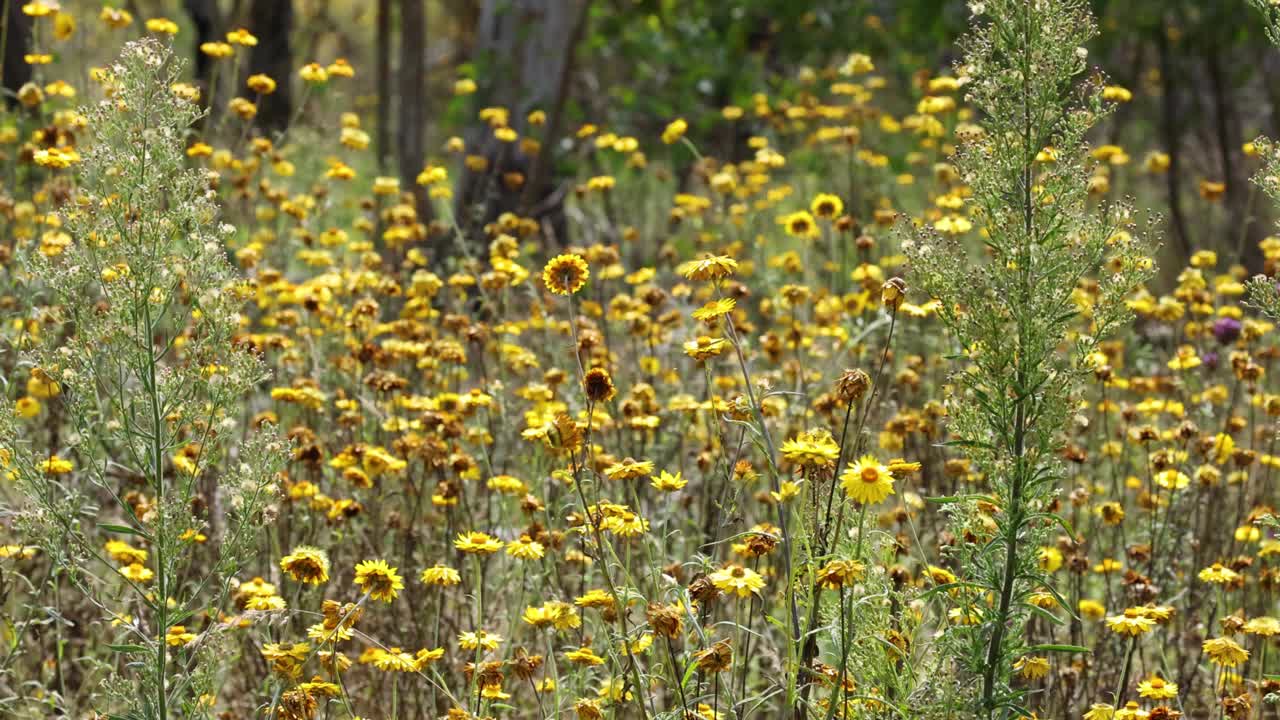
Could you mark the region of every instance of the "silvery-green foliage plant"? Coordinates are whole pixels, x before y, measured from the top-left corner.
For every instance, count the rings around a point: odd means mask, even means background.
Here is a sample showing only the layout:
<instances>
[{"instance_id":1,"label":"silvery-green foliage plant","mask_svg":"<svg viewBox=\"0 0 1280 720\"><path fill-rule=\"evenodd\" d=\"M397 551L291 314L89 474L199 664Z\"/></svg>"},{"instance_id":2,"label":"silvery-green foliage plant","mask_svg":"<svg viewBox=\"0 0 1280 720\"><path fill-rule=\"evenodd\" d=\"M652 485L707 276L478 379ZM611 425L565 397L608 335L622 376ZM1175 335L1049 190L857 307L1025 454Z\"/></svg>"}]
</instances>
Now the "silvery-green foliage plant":
<instances>
[{"instance_id":1,"label":"silvery-green foliage plant","mask_svg":"<svg viewBox=\"0 0 1280 720\"><path fill-rule=\"evenodd\" d=\"M1085 0L990 0L970 3L974 26L962 44L966 54L957 74L977 115L973 124L958 131L963 140L955 161L965 183L973 189L968 209L984 240L979 248L921 230L907 244L919 286L942 302L940 313L956 344L955 390L947 408L954 449L969 456L988 480L987 487L971 495L949 499L954 536L975 540L954 545L957 582L938 595L954 605L939 644L943 669L933 677L953 679L949 686L929 691L977 717L996 718L1027 715L1026 698L1013 679L1015 662L1024 657L1072 649L1027 647L1024 630L1038 592L1057 596L1064 613L1072 611L1037 564L1037 549L1059 522L1049 511L1064 475L1058 458L1087 356L1126 316L1125 296L1150 274L1150 264L1131 231L1131 209L1124 204L1100 204L1090 200L1091 161L1086 134L1106 113L1100 81L1089 72L1086 44L1097 32ZM1097 282L1096 302L1082 305L1077 291L1083 284ZM1083 314L1089 331L1074 332Z\"/></svg>"},{"instance_id":2,"label":"silvery-green foliage plant","mask_svg":"<svg viewBox=\"0 0 1280 720\"><path fill-rule=\"evenodd\" d=\"M40 541L61 577L92 602L112 636L90 639L98 650L116 654L112 678L94 698L95 710L126 718L199 717L217 679L220 631L232 581L271 510L287 447L269 426L251 428L242 401L266 375L260 359L234 342L249 287L227 261L223 240L234 229L220 222L209 177L185 163L186 134L202 110L171 90L181 70L169 49L150 39L128 44L116 62L98 73L100 99L84 110L90 134L74 196L59 212L72 241L62 252L29 256L30 288L51 309L43 342L24 359L28 372L53 384L74 432L59 439L60 447L42 448L15 425L13 408L0 408L0 442L28 504L20 510L32 536ZM128 569L105 549L107 541L123 541L145 553L145 560ZM51 472L51 453L71 463L71 472ZM196 637L170 644L166 637L178 626Z\"/></svg>"}]
</instances>

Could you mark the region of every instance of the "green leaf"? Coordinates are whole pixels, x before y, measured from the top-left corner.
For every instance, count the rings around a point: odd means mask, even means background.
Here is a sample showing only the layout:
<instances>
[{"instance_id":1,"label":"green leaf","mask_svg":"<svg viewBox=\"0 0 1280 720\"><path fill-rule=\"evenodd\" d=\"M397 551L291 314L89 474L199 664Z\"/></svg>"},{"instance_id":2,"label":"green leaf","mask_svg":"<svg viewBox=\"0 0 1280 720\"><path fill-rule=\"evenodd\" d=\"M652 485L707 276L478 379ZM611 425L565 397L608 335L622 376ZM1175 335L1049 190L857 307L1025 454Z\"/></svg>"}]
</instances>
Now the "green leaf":
<instances>
[{"instance_id":1,"label":"green leaf","mask_svg":"<svg viewBox=\"0 0 1280 720\"><path fill-rule=\"evenodd\" d=\"M697 670L697 663L691 661L686 668L683 676L680 681L681 687L688 686L689 682L693 675Z\"/></svg>"},{"instance_id":2,"label":"green leaf","mask_svg":"<svg viewBox=\"0 0 1280 720\"><path fill-rule=\"evenodd\" d=\"M939 496L927 498L927 502L938 504L951 504L960 502L979 501L985 501L994 505L998 504L992 496L976 493L967 494L948 496Z\"/></svg>"},{"instance_id":3,"label":"green leaf","mask_svg":"<svg viewBox=\"0 0 1280 720\"><path fill-rule=\"evenodd\" d=\"M107 647L114 652L125 654L149 652L147 647L134 644L108 644Z\"/></svg>"},{"instance_id":4,"label":"green leaf","mask_svg":"<svg viewBox=\"0 0 1280 720\"><path fill-rule=\"evenodd\" d=\"M1034 513L1028 516L1028 521L1042 519L1049 520L1061 527L1070 537L1075 538L1077 536L1069 522L1056 513Z\"/></svg>"},{"instance_id":5,"label":"green leaf","mask_svg":"<svg viewBox=\"0 0 1280 720\"><path fill-rule=\"evenodd\" d=\"M1091 653L1092 649L1081 646L1064 644L1043 644L1028 647L1027 652L1050 652L1073 653Z\"/></svg>"},{"instance_id":6,"label":"green leaf","mask_svg":"<svg viewBox=\"0 0 1280 720\"><path fill-rule=\"evenodd\" d=\"M1031 613L1040 617L1054 625L1060 627L1065 625L1066 621L1062 618L1046 610L1035 605L1029 605L1028 608Z\"/></svg>"},{"instance_id":7,"label":"green leaf","mask_svg":"<svg viewBox=\"0 0 1280 720\"><path fill-rule=\"evenodd\" d=\"M1022 717L1030 717L1034 714L1029 710L1023 707L1012 700L1002 703L1003 706L1015 712Z\"/></svg>"},{"instance_id":8,"label":"green leaf","mask_svg":"<svg viewBox=\"0 0 1280 720\"><path fill-rule=\"evenodd\" d=\"M995 450L994 446L990 444L966 440L954 439L939 444L943 447L977 448L987 450Z\"/></svg>"},{"instance_id":9,"label":"green leaf","mask_svg":"<svg viewBox=\"0 0 1280 720\"><path fill-rule=\"evenodd\" d=\"M972 588L982 590L992 591L995 589L973 582L958 581L954 582L941 584L926 590L920 596L922 599L944 592L959 588Z\"/></svg>"},{"instance_id":10,"label":"green leaf","mask_svg":"<svg viewBox=\"0 0 1280 720\"><path fill-rule=\"evenodd\" d=\"M98 527L104 531L137 536L142 537L147 537L144 533L130 526L113 524L100 523Z\"/></svg>"},{"instance_id":11,"label":"green leaf","mask_svg":"<svg viewBox=\"0 0 1280 720\"><path fill-rule=\"evenodd\" d=\"M1071 605L1052 584L1046 584L1044 588L1055 600L1059 607L1065 611L1071 619L1080 620Z\"/></svg>"}]
</instances>

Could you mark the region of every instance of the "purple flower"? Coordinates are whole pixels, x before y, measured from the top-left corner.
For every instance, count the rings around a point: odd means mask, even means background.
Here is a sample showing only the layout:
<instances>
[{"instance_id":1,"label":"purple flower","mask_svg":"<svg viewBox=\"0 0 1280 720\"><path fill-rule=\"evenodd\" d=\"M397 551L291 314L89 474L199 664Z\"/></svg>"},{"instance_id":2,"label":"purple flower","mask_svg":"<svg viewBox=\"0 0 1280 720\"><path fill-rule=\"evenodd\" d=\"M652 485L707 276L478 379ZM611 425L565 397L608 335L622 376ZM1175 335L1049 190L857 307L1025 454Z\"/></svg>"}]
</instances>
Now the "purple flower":
<instances>
[{"instance_id":1,"label":"purple flower","mask_svg":"<svg viewBox=\"0 0 1280 720\"><path fill-rule=\"evenodd\" d=\"M1217 367L1220 359L1218 353L1213 351L1208 351L1201 355L1201 360L1205 368L1210 371L1215 370Z\"/></svg>"},{"instance_id":2,"label":"purple flower","mask_svg":"<svg viewBox=\"0 0 1280 720\"><path fill-rule=\"evenodd\" d=\"M1216 320L1212 327L1212 333L1222 345L1226 345L1235 341L1241 334L1242 325L1238 320L1228 317L1223 317Z\"/></svg>"}]
</instances>

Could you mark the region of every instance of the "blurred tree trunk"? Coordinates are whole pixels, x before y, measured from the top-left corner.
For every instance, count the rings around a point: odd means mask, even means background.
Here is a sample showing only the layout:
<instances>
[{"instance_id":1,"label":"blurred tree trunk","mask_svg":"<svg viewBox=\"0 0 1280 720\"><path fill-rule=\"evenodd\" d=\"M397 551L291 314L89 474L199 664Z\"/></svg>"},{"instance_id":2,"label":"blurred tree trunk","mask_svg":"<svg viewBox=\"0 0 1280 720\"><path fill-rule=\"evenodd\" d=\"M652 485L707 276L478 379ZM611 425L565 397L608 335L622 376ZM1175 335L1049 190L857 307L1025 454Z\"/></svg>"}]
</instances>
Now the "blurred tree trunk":
<instances>
[{"instance_id":1,"label":"blurred tree trunk","mask_svg":"<svg viewBox=\"0 0 1280 720\"><path fill-rule=\"evenodd\" d=\"M542 145L539 152L532 158L532 165L521 196L521 211L525 213L550 196L554 183L550 183L554 162L553 152L564 125L564 108L567 102L576 63L576 49L586 28L586 13L590 2L583 2L577 10L577 17L565 16L571 23L559 56L559 75L555 80L555 85L544 89L545 97L551 99Z\"/></svg>"},{"instance_id":2,"label":"blurred tree trunk","mask_svg":"<svg viewBox=\"0 0 1280 720\"><path fill-rule=\"evenodd\" d=\"M1161 97L1162 103L1160 123L1162 139L1170 161L1165 174L1166 186L1174 239L1181 262L1190 257L1192 243L1181 201L1181 130L1178 123L1177 88L1174 83L1175 71L1173 66L1174 60L1168 35L1170 27L1168 21L1163 19L1156 34L1161 84Z\"/></svg>"},{"instance_id":3,"label":"blurred tree trunk","mask_svg":"<svg viewBox=\"0 0 1280 720\"><path fill-rule=\"evenodd\" d=\"M196 35L194 44L195 58L195 77L202 87L207 89L215 60L199 50L200 44L220 40L219 31L222 21L216 0L184 0L185 11L191 18L195 27Z\"/></svg>"},{"instance_id":4,"label":"blurred tree trunk","mask_svg":"<svg viewBox=\"0 0 1280 720\"><path fill-rule=\"evenodd\" d=\"M376 108L375 149L380 170L384 172L390 153L389 139L391 124L391 56L393 40L391 26L391 0L377 0L376 33L375 45L376 59L376 84L377 104Z\"/></svg>"},{"instance_id":5,"label":"blurred tree trunk","mask_svg":"<svg viewBox=\"0 0 1280 720\"><path fill-rule=\"evenodd\" d=\"M194 69L194 77L201 92L202 101L210 111L201 122L207 123L215 113L218 106L217 99L211 95L217 89L210 87L216 60L200 51L200 46L207 42L215 42L221 40L222 17L216 0L184 0L184 7L195 27L196 36L193 47L195 56Z\"/></svg>"},{"instance_id":6,"label":"blurred tree trunk","mask_svg":"<svg viewBox=\"0 0 1280 720\"><path fill-rule=\"evenodd\" d=\"M510 110L509 125L523 136L528 129L527 116L533 109L546 112L546 124L537 135L542 148L531 158L518 146L497 141L488 125L475 125L468 134L468 154L485 156L488 168L481 172L464 170L455 212L465 230L473 230L507 210L549 220L560 243L567 242L563 217L563 192L556 190L554 150L562 132L564 110L572 82L576 48L584 34L590 0L484 0L479 20L476 54L478 90L474 97L474 109L499 105Z\"/></svg>"},{"instance_id":7,"label":"blurred tree trunk","mask_svg":"<svg viewBox=\"0 0 1280 720\"><path fill-rule=\"evenodd\" d=\"M291 38L294 22L293 0L254 0L249 11L248 30L260 40L252 49L249 62L249 74L266 74L278 83L274 93L261 97L258 103L257 120L259 127L267 131L283 131L289 123L292 110L292 97L291 88L294 70L294 63L291 50ZM237 88L237 92L246 93L251 91Z\"/></svg>"},{"instance_id":8,"label":"blurred tree trunk","mask_svg":"<svg viewBox=\"0 0 1280 720\"><path fill-rule=\"evenodd\" d=\"M8 103L14 102L13 95L32 78L31 66L25 62L24 57L30 45L31 37L31 18L22 12L22 3L17 0L7 0L7 9L0 32L3 36L3 55L0 59L3 66L0 72L4 88L9 92Z\"/></svg>"},{"instance_id":9,"label":"blurred tree trunk","mask_svg":"<svg viewBox=\"0 0 1280 720\"><path fill-rule=\"evenodd\" d=\"M1226 244L1232 258L1237 259L1253 274L1262 272L1264 259L1251 228L1254 224L1252 216L1255 193L1251 191L1250 180L1234 158L1242 146L1242 131L1234 92L1222 63L1222 55L1231 51L1226 46L1220 46L1206 55L1206 61L1213 101L1216 133L1223 181L1226 185L1224 203L1228 219Z\"/></svg>"},{"instance_id":10,"label":"blurred tree trunk","mask_svg":"<svg viewBox=\"0 0 1280 720\"><path fill-rule=\"evenodd\" d=\"M424 0L401 0L401 33L399 83L399 104L396 154L402 191L413 191L421 220L430 219L430 208L426 200L425 188L416 183L416 178L423 168L425 157L425 80L426 20Z\"/></svg>"},{"instance_id":11,"label":"blurred tree trunk","mask_svg":"<svg viewBox=\"0 0 1280 720\"><path fill-rule=\"evenodd\" d=\"M1254 65L1259 68L1263 79L1263 86L1268 98L1268 111L1267 115L1269 127L1267 134L1273 137L1280 137L1280 86L1269 79L1280 77L1280 65L1269 47L1262 47L1257 50Z\"/></svg>"}]
</instances>

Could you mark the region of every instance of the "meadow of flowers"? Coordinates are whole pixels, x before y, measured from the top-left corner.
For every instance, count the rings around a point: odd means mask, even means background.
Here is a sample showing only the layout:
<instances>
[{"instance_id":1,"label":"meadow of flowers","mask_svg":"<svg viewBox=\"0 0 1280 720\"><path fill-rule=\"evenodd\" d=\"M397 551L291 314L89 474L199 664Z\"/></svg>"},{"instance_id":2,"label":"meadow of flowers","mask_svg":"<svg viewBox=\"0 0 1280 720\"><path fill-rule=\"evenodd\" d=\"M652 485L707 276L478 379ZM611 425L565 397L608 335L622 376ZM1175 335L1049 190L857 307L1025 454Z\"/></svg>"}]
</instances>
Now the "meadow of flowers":
<instances>
[{"instance_id":1,"label":"meadow of flowers","mask_svg":"<svg viewBox=\"0 0 1280 720\"><path fill-rule=\"evenodd\" d=\"M1117 191L1160 183L1170 158L1161 148L1103 144L1109 114L1135 97L1094 70L1086 49L1097 33L1084 1L992 0L971 3L972 24L955 67L924 68L901 84L856 49L707 117L669 116L653 138L586 120L552 143L576 161L557 216L482 207L525 180L502 156L544 153L547 110L479 107L430 154L412 188L378 170L369 115L354 101L369 70L340 57L307 58L291 77L242 76L241 60L260 39L243 29L199 48L234 95L211 114L176 47L186 27L112 7L80 16L52 0L30 0L32 74L0 118L0 716L100 718L864 718L1270 718L1280 713L1280 496L1280 400L1267 376L1278 349L1280 237L1265 238L1257 278L1225 249L1200 249L1157 276L1161 224ZM1280 149L1263 138L1240 149L1263 197L1280 192ZM254 124L258 103L288 82L300 102L293 126L270 133ZM729 126L746 147L734 154L698 146L691 128ZM1199 185L1199 212L1212 213L1224 188L1208 178ZM480 183L475 205L460 201L464 177ZM462 75L453 90L464 101L478 84ZM474 127L499 149L480 152Z\"/></svg>"}]
</instances>

